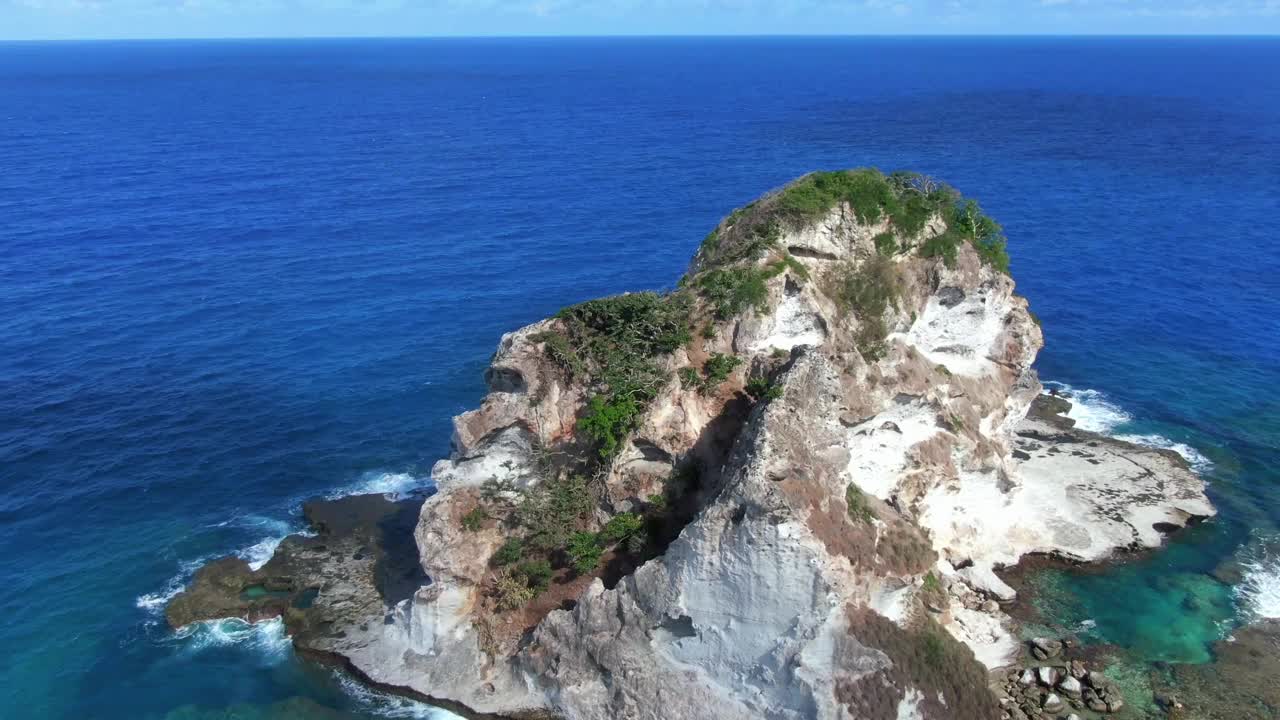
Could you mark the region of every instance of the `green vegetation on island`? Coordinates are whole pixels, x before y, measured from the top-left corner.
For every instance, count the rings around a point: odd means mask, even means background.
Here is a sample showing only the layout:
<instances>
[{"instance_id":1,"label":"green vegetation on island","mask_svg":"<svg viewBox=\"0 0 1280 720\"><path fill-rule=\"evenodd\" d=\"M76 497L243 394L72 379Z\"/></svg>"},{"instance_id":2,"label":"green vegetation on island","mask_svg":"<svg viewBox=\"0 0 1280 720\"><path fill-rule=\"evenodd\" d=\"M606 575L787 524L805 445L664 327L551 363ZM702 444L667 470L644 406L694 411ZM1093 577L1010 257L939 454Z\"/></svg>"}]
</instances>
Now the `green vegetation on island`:
<instances>
[{"instance_id":1,"label":"green vegetation on island","mask_svg":"<svg viewBox=\"0 0 1280 720\"><path fill-rule=\"evenodd\" d=\"M872 255L829 263L815 285L851 324L855 346L864 359L873 363L886 355L893 316L904 294L899 264L916 257L955 267L962 247L972 246L979 260L1005 273L1009 264L1001 227L956 191L921 174L856 170L812 173L731 213L704 241L692 267L674 291L630 293L581 303L560 310L554 325L532 337L572 383L585 389L586 399L575 422L575 437L554 452L569 457L528 490L488 487L486 508L476 508L461 520L465 529L476 532L495 520L509 535L490 560L496 574L493 590L499 609L519 608L544 591L557 568L576 575L593 574L611 552L640 556L650 551L653 533L668 533L688 509L677 509L688 491L687 468L674 474L666 490L605 521L595 487L641 422L648 407L671 381L707 397L716 396L747 359L701 346L723 336L723 324L741 315L765 312L769 306L772 280L785 274L790 285L810 282L811 269L781 244L784 236L824 219L835 207L844 206L860 226L875 228ZM783 394L773 377L790 354L781 350L743 371L732 392L747 402L735 406L737 414ZM851 520L868 524L876 515L857 485L849 484L845 497ZM688 361L672 362L671 355L684 347ZM506 514L495 504L509 503Z\"/></svg>"}]
</instances>

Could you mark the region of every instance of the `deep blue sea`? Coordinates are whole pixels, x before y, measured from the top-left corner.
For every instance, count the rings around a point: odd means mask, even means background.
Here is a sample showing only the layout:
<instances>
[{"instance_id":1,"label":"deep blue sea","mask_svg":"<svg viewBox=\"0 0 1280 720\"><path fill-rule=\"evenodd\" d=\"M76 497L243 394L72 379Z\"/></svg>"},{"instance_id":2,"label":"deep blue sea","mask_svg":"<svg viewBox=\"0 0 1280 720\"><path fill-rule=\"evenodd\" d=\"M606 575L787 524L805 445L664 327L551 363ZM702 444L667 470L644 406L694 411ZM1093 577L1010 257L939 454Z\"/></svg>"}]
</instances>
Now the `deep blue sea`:
<instances>
[{"instance_id":1,"label":"deep blue sea","mask_svg":"<svg viewBox=\"0 0 1280 720\"><path fill-rule=\"evenodd\" d=\"M1047 328L1040 373L1083 392L1082 417L1106 430L1180 447L1207 471L1222 518L1179 537L1169 551L1097 576L1048 576L1046 600L1060 622L1148 661L1207 662L1210 643L1252 616L1280 613L1280 565L1262 549L1280 523L1280 39L800 39L588 39L137 42L0 44L0 618L0 718L328 718L431 714L427 708L352 693L329 671L295 661L278 627L224 623L175 638L158 612L202 560L232 552L264 560L274 540L300 526L299 503L308 496L424 488L432 462L447 453L451 418L482 398L482 371L501 334L577 301L621 290L671 287L704 234L729 210L805 171L867 165L930 172L978 198L1007 228L1018 283ZM1246 583L1225 587L1204 574L1233 556L1249 563Z\"/></svg>"}]
</instances>

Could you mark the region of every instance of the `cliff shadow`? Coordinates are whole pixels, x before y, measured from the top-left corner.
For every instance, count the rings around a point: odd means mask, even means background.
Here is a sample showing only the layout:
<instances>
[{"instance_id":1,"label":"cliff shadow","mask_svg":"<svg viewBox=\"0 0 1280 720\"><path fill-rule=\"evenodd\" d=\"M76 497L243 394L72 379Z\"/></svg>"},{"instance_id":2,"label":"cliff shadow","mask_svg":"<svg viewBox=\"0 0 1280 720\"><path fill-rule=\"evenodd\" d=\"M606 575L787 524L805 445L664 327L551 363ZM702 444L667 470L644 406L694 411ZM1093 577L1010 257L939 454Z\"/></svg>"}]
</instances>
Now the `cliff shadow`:
<instances>
[{"instance_id":1,"label":"cliff shadow","mask_svg":"<svg viewBox=\"0 0 1280 720\"><path fill-rule=\"evenodd\" d=\"M612 589L625 577L649 560L664 555L668 547L721 490L726 462L756 403L751 397L741 392L736 392L724 405L720 413L708 423L684 455L674 465L660 500L632 498L633 504L644 509L644 541L641 548L621 550L607 558L600 576L606 588Z\"/></svg>"}]
</instances>

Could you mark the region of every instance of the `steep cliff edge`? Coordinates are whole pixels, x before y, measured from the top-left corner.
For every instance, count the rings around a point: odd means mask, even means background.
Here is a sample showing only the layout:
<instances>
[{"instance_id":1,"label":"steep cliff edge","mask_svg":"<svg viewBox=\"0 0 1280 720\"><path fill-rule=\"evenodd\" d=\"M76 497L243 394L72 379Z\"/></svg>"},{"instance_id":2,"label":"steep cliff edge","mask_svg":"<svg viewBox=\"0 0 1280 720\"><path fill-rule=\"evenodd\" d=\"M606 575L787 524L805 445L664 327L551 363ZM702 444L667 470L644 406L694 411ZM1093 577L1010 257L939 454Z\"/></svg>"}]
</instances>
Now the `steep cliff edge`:
<instances>
[{"instance_id":1,"label":"steep cliff edge","mask_svg":"<svg viewBox=\"0 0 1280 720\"><path fill-rule=\"evenodd\" d=\"M1175 456L1076 431L1042 391L1031 365L1043 341L1038 325L1013 287L999 226L949 188L917 175L851 171L812 174L731 214L706 240L674 292L629 294L585 303L503 337L487 375L490 391L480 408L456 418L452 454L432 470L438 492L422 504L414 534L425 582L388 551L364 552L389 525L361 523L360 539L289 539L263 570L211 565L169 609L174 625L220 614L283 614L301 649L339 658L371 682L457 703L473 712L508 716L586 718L998 718L1002 712L983 669L1008 663L1018 648L998 604L1013 595L992 570L1033 552L1096 560L1120 548L1157 546L1164 532L1213 513L1198 478ZM254 585L276 593L266 600L244 592Z\"/></svg>"}]
</instances>

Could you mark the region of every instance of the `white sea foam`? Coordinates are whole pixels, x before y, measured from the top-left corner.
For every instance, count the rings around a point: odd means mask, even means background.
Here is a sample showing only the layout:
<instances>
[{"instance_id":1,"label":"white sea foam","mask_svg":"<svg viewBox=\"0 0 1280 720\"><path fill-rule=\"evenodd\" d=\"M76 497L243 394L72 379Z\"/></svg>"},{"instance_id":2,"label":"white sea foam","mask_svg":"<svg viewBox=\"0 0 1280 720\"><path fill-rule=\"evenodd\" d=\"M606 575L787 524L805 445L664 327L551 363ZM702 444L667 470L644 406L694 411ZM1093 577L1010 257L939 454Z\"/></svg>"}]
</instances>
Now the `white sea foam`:
<instances>
[{"instance_id":1,"label":"white sea foam","mask_svg":"<svg viewBox=\"0 0 1280 720\"><path fill-rule=\"evenodd\" d=\"M136 598L135 606L152 614L160 614L167 604L171 600L184 589L187 578L186 574L180 574L170 579L162 589L152 593L147 593Z\"/></svg>"},{"instance_id":2,"label":"white sea foam","mask_svg":"<svg viewBox=\"0 0 1280 720\"><path fill-rule=\"evenodd\" d=\"M1128 442L1153 448L1173 450L1183 457L1197 472L1206 472L1212 468L1212 462L1201 453L1191 446L1173 441L1160 435L1152 434L1143 435L1129 434L1118 434L1116 438Z\"/></svg>"},{"instance_id":3,"label":"white sea foam","mask_svg":"<svg viewBox=\"0 0 1280 720\"><path fill-rule=\"evenodd\" d=\"M409 699L383 693L363 685L345 673L335 671L334 676L337 682L349 696L355 699L371 713L387 718L411 718L425 720L462 720L460 716L446 710Z\"/></svg>"},{"instance_id":4,"label":"white sea foam","mask_svg":"<svg viewBox=\"0 0 1280 720\"><path fill-rule=\"evenodd\" d=\"M366 494L381 494L392 500L401 500L430 486L430 479L403 472L390 472L372 471L364 473L354 484L335 491L326 496L330 499Z\"/></svg>"},{"instance_id":5,"label":"white sea foam","mask_svg":"<svg viewBox=\"0 0 1280 720\"><path fill-rule=\"evenodd\" d=\"M245 529L260 534L258 540L231 553L246 561L252 570L259 570L269 561L284 538L290 535L310 535L312 531L301 526L297 521L262 515L251 514L234 517L217 523L212 527ZM401 500L430 486L430 479L403 472L370 471L365 473L353 484L330 493L325 497L332 499L363 494L381 494L391 500ZM222 554L215 554L180 563L180 571L166 582L161 589L138 596L134 602L137 607L153 615L160 615L169 601L182 591L198 569Z\"/></svg>"},{"instance_id":6,"label":"white sea foam","mask_svg":"<svg viewBox=\"0 0 1280 720\"><path fill-rule=\"evenodd\" d=\"M235 555L245 560L253 571L260 569L269 561L282 540L289 535L306 535L311 533L293 521L258 515L248 515L221 522L218 526L230 526L243 528L255 531L262 531L266 534L256 542L234 552ZM203 565L205 561L201 561L196 567Z\"/></svg>"},{"instance_id":7,"label":"white sea foam","mask_svg":"<svg viewBox=\"0 0 1280 720\"><path fill-rule=\"evenodd\" d=\"M257 571L269 561L282 540L282 537L268 537L244 549L237 551L236 555L244 559L252 570Z\"/></svg>"},{"instance_id":8,"label":"white sea foam","mask_svg":"<svg viewBox=\"0 0 1280 720\"><path fill-rule=\"evenodd\" d=\"M1071 398L1072 406L1066 416L1076 422L1076 427L1086 431L1107 434L1118 427L1132 421L1132 416L1127 412L1112 402L1100 391L1089 389L1076 389L1064 383L1047 381L1043 384Z\"/></svg>"},{"instance_id":9,"label":"white sea foam","mask_svg":"<svg viewBox=\"0 0 1280 720\"><path fill-rule=\"evenodd\" d=\"M291 641L280 618L254 623L233 618L193 623L165 637L179 643L185 652L195 653L218 647L241 646L270 665L281 662L291 650ZM299 526L297 521L259 515L242 515L217 523L213 527L242 529L261 534L260 540L233 552L246 561L252 570L259 570L268 562L284 538L290 535L309 535L310 531ZM394 718L422 718L426 720L462 720L450 712L411 700L383 694L365 687L345 675L339 674L339 680L345 689L379 715ZM407 473L369 472L362 475L356 483L327 494L328 500L362 494L381 494L392 500L404 499L430 486L430 480ZM219 553L179 563L179 571L159 590L139 596L135 601L136 606L153 616L160 616L169 602L185 588L197 570L223 554Z\"/></svg>"},{"instance_id":10,"label":"white sea foam","mask_svg":"<svg viewBox=\"0 0 1280 720\"><path fill-rule=\"evenodd\" d=\"M138 596L135 601L135 606L145 611L149 614L158 616L163 613L165 606L178 594L183 591L196 570L217 557L216 555L210 555L179 563L179 572L170 578L160 590Z\"/></svg>"},{"instance_id":11,"label":"white sea foam","mask_svg":"<svg viewBox=\"0 0 1280 720\"><path fill-rule=\"evenodd\" d=\"M186 626L175 633L174 637L188 653L198 653L217 648L240 646L249 650L269 664L275 664L285 659L291 650L291 641L280 618L274 618L256 623L250 623L240 619L227 619L198 622Z\"/></svg>"},{"instance_id":12,"label":"white sea foam","mask_svg":"<svg viewBox=\"0 0 1280 720\"><path fill-rule=\"evenodd\" d=\"M213 527L237 527L252 530L264 530L267 534L258 541L231 553L245 560L253 571L262 568L270 559L283 538L291 534L308 534L289 521L257 515L248 515L216 523ZM222 557L225 553L217 553L179 562L179 572L169 579L161 589L137 597L134 604L151 615L160 615L170 600L183 591L197 570L218 557Z\"/></svg>"},{"instance_id":13,"label":"white sea foam","mask_svg":"<svg viewBox=\"0 0 1280 720\"><path fill-rule=\"evenodd\" d=\"M269 561L284 538L290 535L310 535L312 531L299 525L297 521L262 515L249 514L235 517L213 524L221 528L240 528L261 533L258 540L232 553L246 561L252 570L259 570ZM363 494L381 494L391 500L401 500L430 486L430 479L403 472L370 471L365 473L353 484L330 493L325 497L332 499ZM135 600L135 605L149 614L160 615L170 600L183 591L196 571L204 565L223 554L219 553L198 558L180 563L178 573L169 579L161 589L138 596Z\"/></svg>"},{"instance_id":14,"label":"white sea foam","mask_svg":"<svg viewBox=\"0 0 1280 720\"><path fill-rule=\"evenodd\" d=\"M1273 619L1280 619L1280 553L1263 551L1257 553L1255 558L1242 561L1242 565L1245 571L1243 581L1235 588L1236 598L1242 610L1248 620Z\"/></svg>"},{"instance_id":15,"label":"white sea foam","mask_svg":"<svg viewBox=\"0 0 1280 720\"><path fill-rule=\"evenodd\" d=\"M1066 416L1074 421L1079 429L1112 436L1117 439L1152 448L1173 450L1183 457L1198 472L1206 472L1212 468L1212 461L1192 447L1157 434L1116 433L1116 430L1133 421L1132 415L1109 399L1103 392L1091 389L1077 389L1065 383L1045 381L1044 385L1068 397L1072 405Z\"/></svg>"}]
</instances>

